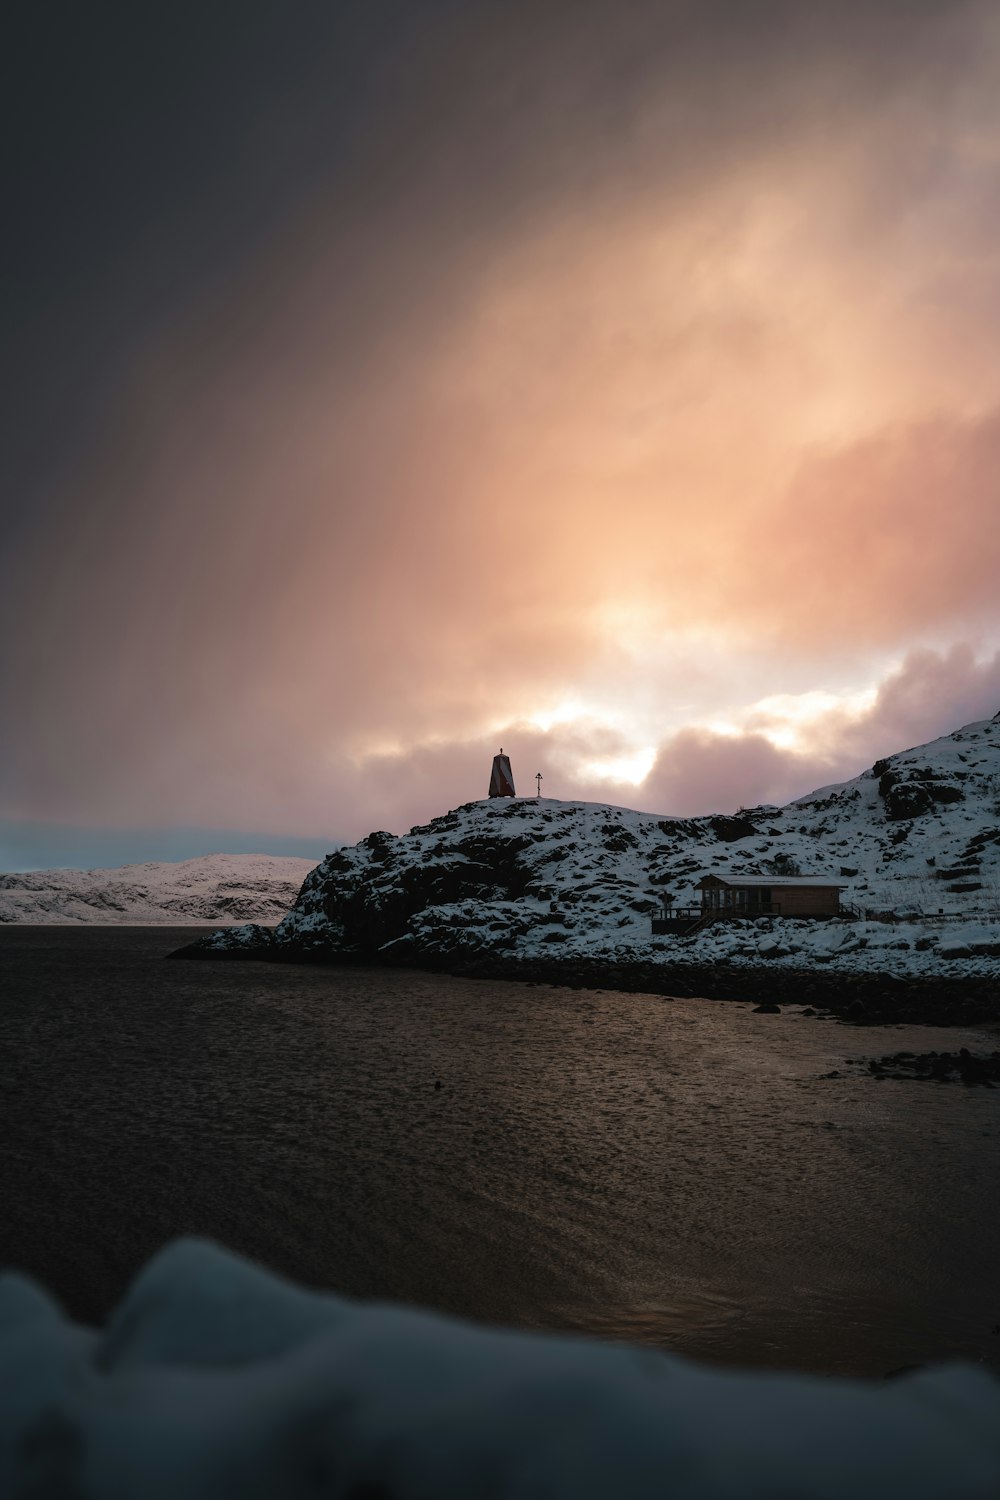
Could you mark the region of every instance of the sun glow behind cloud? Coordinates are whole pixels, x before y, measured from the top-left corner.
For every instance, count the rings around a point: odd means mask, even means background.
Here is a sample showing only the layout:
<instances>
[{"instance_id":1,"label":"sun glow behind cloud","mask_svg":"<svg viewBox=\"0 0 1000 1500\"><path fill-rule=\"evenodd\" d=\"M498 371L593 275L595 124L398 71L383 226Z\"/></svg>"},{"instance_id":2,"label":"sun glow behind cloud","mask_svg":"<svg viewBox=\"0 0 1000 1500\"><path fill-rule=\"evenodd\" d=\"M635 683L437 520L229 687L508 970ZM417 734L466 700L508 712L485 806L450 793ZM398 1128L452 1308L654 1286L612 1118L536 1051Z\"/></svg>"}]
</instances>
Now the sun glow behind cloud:
<instances>
[{"instance_id":1,"label":"sun glow behind cloud","mask_svg":"<svg viewBox=\"0 0 1000 1500\"><path fill-rule=\"evenodd\" d=\"M627 785L638 786L645 781L655 762L657 753L657 746L647 746L630 753L583 761L577 768L577 775L582 782L607 781Z\"/></svg>"},{"instance_id":2,"label":"sun glow behind cloud","mask_svg":"<svg viewBox=\"0 0 1000 1500\"><path fill-rule=\"evenodd\" d=\"M595 709L586 705L578 698L556 700L550 708L534 709L524 714L524 721L532 727L547 733L558 726L588 723L595 719Z\"/></svg>"},{"instance_id":3,"label":"sun glow behind cloud","mask_svg":"<svg viewBox=\"0 0 1000 1500\"><path fill-rule=\"evenodd\" d=\"M772 694L748 703L734 702L724 709L704 717L695 716L682 721L693 729L736 741L747 735L758 735L777 749L805 755L821 753L832 735L869 715L878 698L878 684L838 692L812 689L801 693ZM527 721L550 736L557 746L559 728L567 732L568 741L561 755L557 747L552 753L578 781L585 783L604 781L639 787L652 771L657 755L657 745L642 739L649 731L649 716L643 712L631 718L626 709L601 707L596 701L585 710L579 699L560 704L549 716L539 711ZM578 747L599 734L613 735L618 745L614 751L596 756L581 754ZM661 735L669 720L665 714L660 719ZM613 698L613 685L608 683L608 699Z\"/></svg>"},{"instance_id":4,"label":"sun glow behind cloud","mask_svg":"<svg viewBox=\"0 0 1000 1500\"><path fill-rule=\"evenodd\" d=\"M823 726L833 718L841 721L859 718L871 710L878 696L878 685L873 685L859 690L837 693L815 690L799 694L774 694L752 703L741 715L737 727L739 733L758 732L780 749L806 751L817 748L823 741Z\"/></svg>"}]
</instances>

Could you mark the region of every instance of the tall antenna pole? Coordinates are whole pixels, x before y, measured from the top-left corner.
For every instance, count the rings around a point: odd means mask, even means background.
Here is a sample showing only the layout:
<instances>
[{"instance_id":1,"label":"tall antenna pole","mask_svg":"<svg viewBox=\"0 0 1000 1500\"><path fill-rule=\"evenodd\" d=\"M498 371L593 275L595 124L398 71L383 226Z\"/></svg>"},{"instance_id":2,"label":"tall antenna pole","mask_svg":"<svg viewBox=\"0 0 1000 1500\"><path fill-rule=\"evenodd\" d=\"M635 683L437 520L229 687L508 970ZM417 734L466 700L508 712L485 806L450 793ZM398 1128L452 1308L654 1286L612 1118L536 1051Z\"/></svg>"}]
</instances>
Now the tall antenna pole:
<instances>
[{"instance_id":1,"label":"tall antenna pole","mask_svg":"<svg viewBox=\"0 0 1000 1500\"><path fill-rule=\"evenodd\" d=\"M541 773L536 773L536 797L540 797L540 783L543 778Z\"/></svg>"}]
</instances>

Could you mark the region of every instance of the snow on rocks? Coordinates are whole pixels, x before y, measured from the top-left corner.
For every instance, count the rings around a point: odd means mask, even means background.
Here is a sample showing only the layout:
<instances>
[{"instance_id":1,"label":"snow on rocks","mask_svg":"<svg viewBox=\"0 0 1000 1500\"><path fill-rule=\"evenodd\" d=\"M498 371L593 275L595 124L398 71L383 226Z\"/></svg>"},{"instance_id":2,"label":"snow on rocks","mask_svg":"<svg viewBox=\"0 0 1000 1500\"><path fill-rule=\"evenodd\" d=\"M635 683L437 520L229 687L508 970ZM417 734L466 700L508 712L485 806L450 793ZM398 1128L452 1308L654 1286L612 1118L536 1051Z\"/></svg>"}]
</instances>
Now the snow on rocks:
<instances>
[{"instance_id":1,"label":"snow on rocks","mask_svg":"<svg viewBox=\"0 0 1000 1500\"><path fill-rule=\"evenodd\" d=\"M0 923L176 924L224 921L270 923L280 920L294 901L305 877L314 867L312 861L300 858L262 855L211 855L178 862L152 862L111 869L78 870L62 869L0 875Z\"/></svg>"},{"instance_id":2,"label":"snow on rocks","mask_svg":"<svg viewBox=\"0 0 1000 1500\"><path fill-rule=\"evenodd\" d=\"M1000 978L1000 721L985 721L878 762L861 776L779 807L763 806L725 815L678 819L598 804L537 799L495 799L464 805L400 837L381 831L331 855L307 877L296 904L272 934L259 938L241 931L218 934L200 947L204 955L259 952L268 956L463 966L481 963L646 964L666 971L680 965L814 969L847 976L879 973L913 978L962 975L984 981ZM650 919L668 890L677 909L698 903L698 879L706 875L807 876L842 880L849 920L818 921L773 917L714 923L695 932L654 937Z\"/></svg>"},{"instance_id":3,"label":"snow on rocks","mask_svg":"<svg viewBox=\"0 0 1000 1500\"><path fill-rule=\"evenodd\" d=\"M146 1267L102 1333L79 1329L31 1281L12 1273L0 1280L0 1494L86 1495L92 1500L241 1497L245 1500L393 1496L395 1500L476 1500L544 1494L554 1500L644 1500L669 1495L679 1500L742 1500L781 1493L803 1500L993 1500L1000 1491L1000 1383L979 1368L959 1365L928 1368L880 1384L705 1368L668 1354L579 1338L505 1332L394 1306L366 1305L298 1289L208 1244L184 1240L167 1247Z\"/></svg>"}]
</instances>

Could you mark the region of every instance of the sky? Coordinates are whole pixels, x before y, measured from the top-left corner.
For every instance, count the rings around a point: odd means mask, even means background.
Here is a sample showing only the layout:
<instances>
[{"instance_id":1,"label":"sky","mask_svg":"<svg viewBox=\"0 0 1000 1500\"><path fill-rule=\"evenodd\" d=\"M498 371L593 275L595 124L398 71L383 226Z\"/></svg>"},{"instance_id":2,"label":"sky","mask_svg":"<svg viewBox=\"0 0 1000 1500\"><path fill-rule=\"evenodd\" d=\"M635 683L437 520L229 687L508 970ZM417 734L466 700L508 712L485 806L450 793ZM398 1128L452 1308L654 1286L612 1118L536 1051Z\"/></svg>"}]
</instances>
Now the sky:
<instances>
[{"instance_id":1,"label":"sky","mask_svg":"<svg viewBox=\"0 0 1000 1500\"><path fill-rule=\"evenodd\" d=\"M23 7L4 45L13 67L1 371L8 428L0 537L0 869L175 857L224 849L318 854L380 826L396 832L487 792L492 754L509 753L519 792L604 801L678 815L787 800L1000 708L1000 10L989 0L447 0L153 4Z\"/></svg>"}]
</instances>

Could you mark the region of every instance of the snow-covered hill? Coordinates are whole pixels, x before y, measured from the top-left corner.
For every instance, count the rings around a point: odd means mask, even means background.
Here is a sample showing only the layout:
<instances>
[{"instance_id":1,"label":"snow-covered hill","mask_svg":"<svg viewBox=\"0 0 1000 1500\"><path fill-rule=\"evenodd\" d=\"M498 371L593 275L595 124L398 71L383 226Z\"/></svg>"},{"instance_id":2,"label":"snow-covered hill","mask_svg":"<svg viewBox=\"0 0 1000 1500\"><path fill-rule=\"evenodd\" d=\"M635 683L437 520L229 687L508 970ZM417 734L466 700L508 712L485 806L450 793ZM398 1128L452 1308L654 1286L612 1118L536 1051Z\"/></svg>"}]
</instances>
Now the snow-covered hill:
<instances>
[{"instance_id":1,"label":"snow-covered hill","mask_svg":"<svg viewBox=\"0 0 1000 1500\"><path fill-rule=\"evenodd\" d=\"M60 869L0 875L0 923L111 923L126 924L247 922L274 923L288 912L314 862L296 857L216 854L175 863L153 862L101 870Z\"/></svg>"},{"instance_id":2,"label":"snow-covered hill","mask_svg":"<svg viewBox=\"0 0 1000 1500\"><path fill-rule=\"evenodd\" d=\"M822 789L783 808L758 807L730 815L676 820L598 804L503 798L467 804L399 837L381 831L329 856L306 880L297 903L273 935L250 926L206 939L203 952L266 952L273 957L323 956L403 963L548 960L616 962L826 965L844 971L930 974L1000 976L1000 716L883 760L850 782ZM679 906L697 901L696 881L708 872L841 877L856 920L823 922L774 918L718 923L694 934L654 937L650 922L668 888Z\"/></svg>"}]
</instances>

